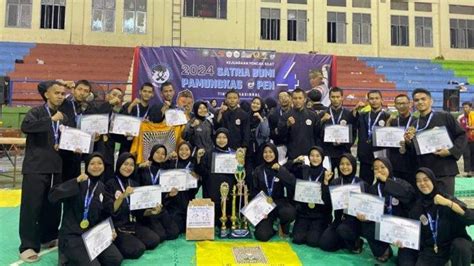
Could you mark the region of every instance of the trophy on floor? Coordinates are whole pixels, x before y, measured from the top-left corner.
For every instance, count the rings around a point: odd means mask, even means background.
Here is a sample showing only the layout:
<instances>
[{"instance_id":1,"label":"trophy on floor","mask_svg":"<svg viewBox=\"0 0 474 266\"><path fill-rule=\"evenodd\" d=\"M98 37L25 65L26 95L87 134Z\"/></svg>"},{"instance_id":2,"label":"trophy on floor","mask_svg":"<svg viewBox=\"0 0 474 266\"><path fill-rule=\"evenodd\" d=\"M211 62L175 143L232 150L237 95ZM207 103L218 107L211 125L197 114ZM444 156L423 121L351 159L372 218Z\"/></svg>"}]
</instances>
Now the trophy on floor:
<instances>
[{"instance_id":1,"label":"trophy on floor","mask_svg":"<svg viewBox=\"0 0 474 266\"><path fill-rule=\"evenodd\" d=\"M227 182L223 182L220 187L221 201L221 205L222 215L219 220L220 220L221 224L220 237L223 238L227 237L229 233L227 228L226 225L227 220L228 220L226 212L226 205L227 197L229 193L229 185Z\"/></svg>"},{"instance_id":2,"label":"trophy on floor","mask_svg":"<svg viewBox=\"0 0 474 266\"><path fill-rule=\"evenodd\" d=\"M235 173L236 183L232 189L232 211L231 222L232 222L230 238L251 238L247 220L241 213L240 210L245 207L248 203L249 194L248 187L245 183L246 174L244 164L245 166L245 151L242 149L238 149L236 152L236 158L238 163L237 168Z\"/></svg>"}]
</instances>

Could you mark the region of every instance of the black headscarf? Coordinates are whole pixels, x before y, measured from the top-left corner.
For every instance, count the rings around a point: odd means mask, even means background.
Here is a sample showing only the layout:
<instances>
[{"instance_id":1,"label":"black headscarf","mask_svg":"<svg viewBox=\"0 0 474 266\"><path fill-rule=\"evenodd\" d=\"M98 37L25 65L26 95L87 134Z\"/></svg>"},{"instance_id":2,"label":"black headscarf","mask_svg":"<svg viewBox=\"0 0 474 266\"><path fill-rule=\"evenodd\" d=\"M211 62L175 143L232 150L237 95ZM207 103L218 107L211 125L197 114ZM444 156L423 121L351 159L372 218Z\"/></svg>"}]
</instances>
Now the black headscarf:
<instances>
[{"instance_id":1,"label":"black headscarf","mask_svg":"<svg viewBox=\"0 0 474 266\"><path fill-rule=\"evenodd\" d=\"M262 158L263 164L264 164L266 168L270 168L276 163L278 163L278 150L276 146L272 143L268 143L264 145L261 150L262 150ZM275 156L274 160L270 162L266 162L263 158L263 154L264 150L267 146L268 147L272 150L275 155Z\"/></svg>"},{"instance_id":2,"label":"black headscarf","mask_svg":"<svg viewBox=\"0 0 474 266\"><path fill-rule=\"evenodd\" d=\"M264 114L264 111L263 113L264 107L264 103L261 97L255 97L252 99L252 103L255 99L258 99L259 100L261 105L259 110L255 111L252 110L250 106L249 112L250 122L250 128L253 129L257 128L261 121L260 120L258 117L254 116L255 113L259 113L263 118Z\"/></svg>"},{"instance_id":3,"label":"black headscarf","mask_svg":"<svg viewBox=\"0 0 474 266\"><path fill-rule=\"evenodd\" d=\"M194 103L193 108L193 113L196 119L203 121L207 118L202 116L201 117L198 113L198 110L200 106L200 105L204 105L208 111L209 113L209 108L206 102L202 101L198 101Z\"/></svg>"},{"instance_id":4,"label":"black headscarf","mask_svg":"<svg viewBox=\"0 0 474 266\"><path fill-rule=\"evenodd\" d=\"M324 172L323 162L325 154L324 155L324 151L321 147L317 146L313 146L308 152L307 156L310 157L311 151L316 150L321 156L321 162L319 165L315 166L310 163L310 167L309 174L311 177L312 178L317 178L318 176L322 176L322 172Z\"/></svg>"},{"instance_id":5,"label":"black headscarf","mask_svg":"<svg viewBox=\"0 0 474 266\"><path fill-rule=\"evenodd\" d=\"M128 152L124 152L118 156L115 169L115 175L120 178L123 182L127 180L128 179L134 179L134 177L136 170L136 166L130 176L126 177L123 176L120 172L120 168L123 164L128 158L132 158L134 160L134 164L136 162L135 159L135 158L132 154Z\"/></svg>"},{"instance_id":6,"label":"black headscarf","mask_svg":"<svg viewBox=\"0 0 474 266\"><path fill-rule=\"evenodd\" d=\"M428 168L424 167L420 167L416 172L417 175L420 171L421 172L427 175L427 176L431 181L433 186L433 190L427 195L423 193L418 189L422 203L422 204L424 208L428 208L435 205L434 202L434 198L438 193L439 195L439 191L437 186L436 177L432 170Z\"/></svg>"},{"instance_id":7,"label":"black headscarf","mask_svg":"<svg viewBox=\"0 0 474 266\"><path fill-rule=\"evenodd\" d=\"M85 172L91 180L92 182L96 182L100 180L104 180L103 177L103 176L105 172L105 166L104 159L102 154L98 152L94 152L87 157L85 161ZM88 171L88 167L92 159L97 157L100 158L104 164L104 171L98 176L94 176L90 173Z\"/></svg>"},{"instance_id":8,"label":"black headscarf","mask_svg":"<svg viewBox=\"0 0 474 266\"><path fill-rule=\"evenodd\" d=\"M345 184L346 183L350 183L355 176L357 172L357 161L355 157L351 154L350 153L346 153L342 155L341 155L340 159L341 161L343 157L344 158L348 159L352 166L352 172L348 175L343 175L340 169L340 167L338 164L338 170L339 176L341 176Z\"/></svg>"},{"instance_id":9,"label":"black headscarf","mask_svg":"<svg viewBox=\"0 0 474 266\"><path fill-rule=\"evenodd\" d=\"M158 149L163 148L165 151L165 156L167 156L167 147L162 144L155 144L152 148L150 152L150 155L148 159L151 163L150 170L153 172L151 173L155 173L159 170L163 168L167 168L165 167L166 163L166 158L164 162L159 163L155 161L154 161L153 157L155 153Z\"/></svg>"},{"instance_id":10,"label":"black headscarf","mask_svg":"<svg viewBox=\"0 0 474 266\"><path fill-rule=\"evenodd\" d=\"M230 140L229 136L229 132L228 129L224 128L220 127L222 128L217 129L215 134L214 141L215 147L217 150L228 151L228 145ZM219 147L216 142L217 136L221 133L225 134L228 140L227 144L223 147Z\"/></svg>"},{"instance_id":11,"label":"black headscarf","mask_svg":"<svg viewBox=\"0 0 474 266\"><path fill-rule=\"evenodd\" d=\"M382 157L381 157L374 159L374 161L372 162L378 161L382 162L388 170L389 173L388 178L393 178L393 168L391 163L388 158ZM374 176L375 182L377 184L381 184L381 188L382 190L386 182L382 182Z\"/></svg>"},{"instance_id":12,"label":"black headscarf","mask_svg":"<svg viewBox=\"0 0 474 266\"><path fill-rule=\"evenodd\" d=\"M195 163L195 161L192 152L193 154L193 147L189 142L183 141L177 147L177 153L178 157L175 166L177 168L184 168L190 163L192 163L188 166L192 167ZM183 145L187 145L190 150L190 155L189 157L185 159L181 158L179 154L179 150Z\"/></svg>"}]
</instances>

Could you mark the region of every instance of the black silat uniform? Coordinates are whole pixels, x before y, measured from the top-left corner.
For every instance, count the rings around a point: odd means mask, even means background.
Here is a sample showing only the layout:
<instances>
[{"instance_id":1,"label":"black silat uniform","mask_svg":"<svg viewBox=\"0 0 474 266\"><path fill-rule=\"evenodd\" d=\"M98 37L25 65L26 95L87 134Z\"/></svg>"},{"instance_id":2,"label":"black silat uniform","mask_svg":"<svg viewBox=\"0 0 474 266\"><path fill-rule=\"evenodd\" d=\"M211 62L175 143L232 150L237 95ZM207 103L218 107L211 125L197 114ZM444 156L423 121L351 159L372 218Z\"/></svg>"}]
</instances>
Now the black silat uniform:
<instances>
[{"instance_id":1,"label":"black silat uniform","mask_svg":"<svg viewBox=\"0 0 474 266\"><path fill-rule=\"evenodd\" d=\"M221 121L217 123L217 118L214 124L216 129L221 127L226 128L229 132L229 147L235 150L241 147L248 147L250 139L250 124L249 120L248 113L239 107L233 109L227 109L222 115Z\"/></svg>"}]
</instances>

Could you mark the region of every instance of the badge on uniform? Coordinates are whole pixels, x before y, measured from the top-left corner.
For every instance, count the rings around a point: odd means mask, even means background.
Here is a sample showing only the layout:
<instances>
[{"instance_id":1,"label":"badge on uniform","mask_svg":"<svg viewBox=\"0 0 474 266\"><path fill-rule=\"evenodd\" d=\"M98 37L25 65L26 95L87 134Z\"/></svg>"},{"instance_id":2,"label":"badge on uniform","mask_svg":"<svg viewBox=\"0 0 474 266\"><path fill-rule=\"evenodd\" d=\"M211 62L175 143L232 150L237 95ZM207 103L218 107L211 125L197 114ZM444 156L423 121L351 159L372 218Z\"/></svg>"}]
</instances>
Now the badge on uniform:
<instances>
[{"instance_id":1,"label":"badge on uniform","mask_svg":"<svg viewBox=\"0 0 474 266\"><path fill-rule=\"evenodd\" d=\"M347 121L345 120L341 120L340 123L340 125L344 126L347 125Z\"/></svg>"},{"instance_id":2,"label":"badge on uniform","mask_svg":"<svg viewBox=\"0 0 474 266\"><path fill-rule=\"evenodd\" d=\"M99 199L101 203L103 202L103 198L104 198L102 193L99 194Z\"/></svg>"},{"instance_id":3,"label":"badge on uniform","mask_svg":"<svg viewBox=\"0 0 474 266\"><path fill-rule=\"evenodd\" d=\"M275 177L274 182L279 182L281 180L279 178Z\"/></svg>"},{"instance_id":4,"label":"badge on uniform","mask_svg":"<svg viewBox=\"0 0 474 266\"><path fill-rule=\"evenodd\" d=\"M308 125L308 126L312 125L312 121L309 119L306 120L306 125Z\"/></svg>"},{"instance_id":5,"label":"badge on uniform","mask_svg":"<svg viewBox=\"0 0 474 266\"><path fill-rule=\"evenodd\" d=\"M381 120L378 122L379 126L383 127L384 125L385 127L385 121Z\"/></svg>"},{"instance_id":6,"label":"badge on uniform","mask_svg":"<svg viewBox=\"0 0 474 266\"><path fill-rule=\"evenodd\" d=\"M235 123L237 126L241 125L241 120L240 119L236 119L235 122Z\"/></svg>"},{"instance_id":7,"label":"badge on uniform","mask_svg":"<svg viewBox=\"0 0 474 266\"><path fill-rule=\"evenodd\" d=\"M115 199L118 199L122 194L122 192L118 190L115 192Z\"/></svg>"},{"instance_id":8,"label":"badge on uniform","mask_svg":"<svg viewBox=\"0 0 474 266\"><path fill-rule=\"evenodd\" d=\"M421 223L426 226L427 224L428 226L428 221L427 217L423 214L422 214L419 219L420 219Z\"/></svg>"},{"instance_id":9,"label":"badge on uniform","mask_svg":"<svg viewBox=\"0 0 474 266\"><path fill-rule=\"evenodd\" d=\"M399 205L399 200L397 198L393 197L392 200L392 205L397 206Z\"/></svg>"}]
</instances>

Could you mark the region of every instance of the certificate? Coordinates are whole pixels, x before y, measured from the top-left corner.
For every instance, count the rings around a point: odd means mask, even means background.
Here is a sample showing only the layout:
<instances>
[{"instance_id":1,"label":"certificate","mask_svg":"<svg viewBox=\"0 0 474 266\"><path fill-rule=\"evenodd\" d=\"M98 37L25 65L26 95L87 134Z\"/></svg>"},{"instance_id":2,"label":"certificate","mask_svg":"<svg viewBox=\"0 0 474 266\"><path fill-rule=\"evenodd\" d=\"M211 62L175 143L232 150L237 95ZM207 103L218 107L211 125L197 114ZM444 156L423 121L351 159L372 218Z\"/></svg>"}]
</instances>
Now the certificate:
<instances>
[{"instance_id":1,"label":"certificate","mask_svg":"<svg viewBox=\"0 0 474 266\"><path fill-rule=\"evenodd\" d=\"M109 132L114 134L123 135L127 135L127 133L135 137L139 135L140 127L142 121L141 118L139 118L132 116L118 114L114 114L112 118L112 120L110 124L110 128Z\"/></svg>"},{"instance_id":2,"label":"certificate","mask_svg":"<svg viewBox=\"0 0 474 266\"><path fill-rule=\"evenodd\" d=\"M92 135L75 128L68 127L64 127L61 133L59 145L59 148L63 150L74 151L79 150L83 153L91 153L93 149L93 142Z\"/></svg>"},{"instance_id":3,"label":"certificate","mask_svg":"<svg viewBox=\"0 0 474 266\"><path fill-rule=\"evenodd\" d=\"M422 155L431 153L435 152L440 149L449 149L453 147L452 141L447 131L446 127L442 126L443 127L437 127L417 133L415 136L415 144L416 150L418 155Z\"/></svg>"},{"instance_id":4,"label":"certificate","mask_svg":"<svg viewBox=\"0 0 474 266\"><path fill-rule=\"evenodd\" d=\"M284 145L279 145L281 146L277 146L278 156L278 161L280 165L284 165L287 161L287 147Z\"/></svg>"},{"instance_id":5,"label":"certificate","mask_svg":"<svg viewBox=\"0 0 474 266\"><path fill-rule=\"evenodd\" d=\"M375 239L392 244L397 242L401 243L404 248L408 248L416 250L419 250L420 228L420 221L389 215L382 215L380 223L376 223L375 232Z\"/></svg>"},{"instance_id":6,"label":"certificate","mask_svg":"<svg viewBox=\"0 0 474 266\"><path fill-rule=\"evenodd\" d=\"M350 192L349 195L349 201L347 210L347 214L354 216L357 216L357 214L361 214L365 215L366 219L367 220L376 222L380 222L381 217L384 213L384 198L364 193L360 193Z\"/></svg>"},{"instance_id":7,"label":"certificate","mask_svg":"<svg viewBox=\"0 0 474 266\"><path fill-rule=\"evenodd\" d=\"M165 112L165 116L166 124L169 126L175 126L187 124L188 120L183 110L177 109L170 109Z\"/></svg>"},{"instance_id":8,"label":"certificate","mask_svg":"<svg viewBox=\"0 0 474 266\"><path fill-rule=\"evenodd\" d=\"M241 213L255 226L277 206L274 202L270 203L269 204L267 200L267 196L262 190L254 199L250 201L248 205L241 209Z\"/></svg>"},{"instance_id":9,"label":"certificate","mask_svg":"<svg viewBox=\"0 0 474 266\"><path fill-rule=\"evenodd\" d=\"M153 186L148 186L134 187L133 192L130 196L130 210L146 209L155 207L159 204L161 204L162 198L162 192L161 187L156 185L151 185Z\"/></svg>"},{"instance_id":10,"label":"certificate","mask_svg":"<svg viewBox=\"0 0 474 266\"><path fill-rule=\"evenodd\" d=\"M374 133L372 137L373 137L373 143L375 147L388 147L399 148L400 146L400 142L404 140L405 128L401 127L375 127Z\"/></svg>"},{"instance_id":11,"label":"certificate","mask_svg":"<svg viewBox=\"0 0 474 266\"><path fill-rule=\"evenodd\" d=\"M82 233L82 238L88 254L91 261L92 261L99 255L107 248L112 244L113 240L113 224L111 218L109 218L98 224L83 234Z\"/></svg>"},{"instance_id":12,"label":"certificate","mask_svg":"<svg viewBox=\"0 0 474 266\"><path fill-rule=\"evenodd\" d=\"M296 184L294 200L300 202L307 203L324 204L321 194L321 184L322 183L303 180L298 180L297 178L296 183Z\"/></svg>"},{"instance_id":13,"label":"certificate","mask_svg":"<svg viewBox=\"0 0 474 266\"><path fill-rule=\"evenodd\" d=\"M236 154L234 153L220 153L214 152L212 156L212 173L227 174L234 174L236 171L238 163L237 161Z\"/></svg>"},{"instance_id":14,"label":"certificate","mask_svg":"<svg viewBox=\"0 0 474 266\"><path fill-rule=\"evenodd\" d=\"M184 191L188 189L187 187L188 175L191 175L190 174L189 170L185 169L173 169L171 170L167 170L161 171L159 179L160 185L163 193L164 192L169 192L174 188L175 188L179 191Z\"/></svg>"},{"instance_id":15,"label":"certificate","mask_svg":"<svg viewBox=\"0 0 474 266\"><path fill-rule=\"evenodd\" d=\"M194 174L189 173L187 176L187 179L186 184L187 190L197 188L198 186L198 178L193 175Z\"/></svg>"},{"instance_id":16,"label":"certificate","mask_svg":"<svg viewBox=\"0 0 474 266\"><path fill-rule=\"evenodd\" d=\"M91 115L85 115L81 116L81 119L79 123L79 128L83 131L88 133L92 135L97 133L98 134L106 134L108 133L109 125L109 115L107 114L95 114Z\"/></svg>"},{"instance_id":17,"label":"certificate","mask_svg":"<svg viewBox=\"0 0 474 266\"><path fill-rule=\"evenodd\" d=\"M351 191L357 193L361 193L361 191L360 184L352 184L348 185L329 186L331 200L332 204L333 210L346 209L347 209L349 202L349 195Z\"/></svg>"},{"instance_id":18,"label":"certificate","mask_svg":"<svg viewBox=\"0 0 474 266\"><path fill-rule=\"evenodd\" d=\"M324 142L329 143L350 143L352 139L352 134L351 125L342 125L336 124L338 125L329 125L325 126L324 131Z\"/></svg>"},{"instance_id":19,"label":"certificate","mask_svg":"<svg viewBox=\"0 0 474 266\"><path fill-rule=\"evenodd\" d=\"M215 219L214 218L214 205L192 205L190 204L187 209L186 226L188 228L214 228Z\"/></svg>"}]
</instances>

